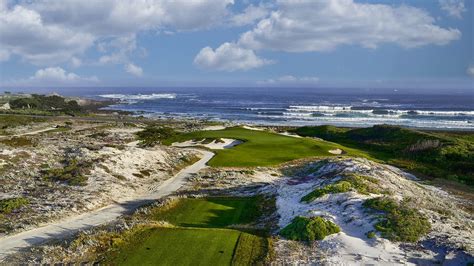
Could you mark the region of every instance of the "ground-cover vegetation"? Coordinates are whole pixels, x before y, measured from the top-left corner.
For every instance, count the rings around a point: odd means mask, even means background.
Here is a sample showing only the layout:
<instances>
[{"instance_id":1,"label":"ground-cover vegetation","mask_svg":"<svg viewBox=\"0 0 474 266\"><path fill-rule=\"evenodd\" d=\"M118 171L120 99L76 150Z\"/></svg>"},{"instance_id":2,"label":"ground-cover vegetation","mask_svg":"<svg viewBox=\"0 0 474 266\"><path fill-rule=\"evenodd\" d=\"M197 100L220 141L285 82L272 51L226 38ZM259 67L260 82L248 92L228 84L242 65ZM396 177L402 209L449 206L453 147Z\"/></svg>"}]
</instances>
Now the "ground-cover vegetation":
<instances>
[{"instance_id":1,"label":"ground-cover vegetation","mask_svg":"<svg viewBox=\"0 0 474 266\"><path fill-rule=\"evenodd\" d=\"M24 206L29 204L29 200L25 198L21 197L18 197L16 198L0 199L0 214L8 214Z\"/></svg>"},{"instance_id":2,"label":"ground-cover vegetation","mask_svg":"<svg viewBox=\"0 0 474 266\"><path fill-rule=\"evenodd\" d=\"M87 185L88 177L85 175L89 173L91 166L91 162L81 161L77 159L70 159L63 162L64 166L55 168L43 169L41 172L44 179L52 181L58 181L67 183L69 185L79 186L83 186Z\"/></svg>"},{"instance_id":3,"label":"ground-cover vegetation","mask_svg":"<svg viewBox=\"0 0 474 266\"><path fill-rule=\"evenodd\" d=\"M44 122L47 120L43 118L38 118L26 116L14 115L0 115L0 133L5 134L5 130L17 127L31 124L36 123Z\"/></svg>"},{"instance_id":4,"label":"ground-cover vegetation","mask_svg":"<svg viewBox=\"0 0 474 266\"><path fill-rule=\"evenodd\" d=\"M11 109L31 109L43 111L56 112L70 114L79 113L83 111L79 104L74 100L68 100L60 96L54 95L47 96L43 95L34 94L29 97L23 97L14 99L9 102Z\"/></svg>"},{"instance_id":5,"label":"ground-cover vegetation","mask_svg":"<svg viewBox=\"0 0 474 266\"><path fill-rule=\"evenodd\" d=\"M31 140L32 139L25 137L21 136L19 137L13 137L0 140L0 143L4 144L8 146L18 148L16 147L34 146L35 142Z\"/></svg>"},{"instance_id":6,"label":"ground-cover vegetation","mask_svg":"<svg viewBox=\"0 0 474 266\"><path fill-rule=\"evenodd\" d=\"M137 133L137 138L140 142L140 145L144 147L150 147L158 144L162 142L163 140L174 137L177 133L172 128L168 127L157 126L151 125L152 126L148 126L143 130Z\"/></svg>"},{"instance_id":7,"label":"ground-cover vegetation","mask_svg":"<svg viewBox=\"0 0 474 266\"><path fill-rule=\"evenodd\" d=\"M307 218L309 217L296 216L292 221L292 222L280 231L280 235L290 240L305 241L323 240L326 236L340 232L340 229L337 225L330 221L318 216Z\"/></svg>"},{"instance_id":8,"label":"ground-cover vegetation","mask_svg":"<svg viewBox=\"0 0 474 266\"><path fill-rule=\"evenodd\" d=\"M260 196L240 198L234 197L186 198L178 200L164 207L153 209L147 216L154 220L171 224L166 227L157 227L145 228L134 234L130 241L118 245L117 249L110 253L106 261L112 264L129 265L229 265L253 265L264 260L269 248L269 240L262 231L253 229L249 226L244 229L235 229L236 225L250 225L258 220L261 214L261 204L264 200Z\"/></svg>"},{"instance_id":9,"label":"ground-cover vegetation","mask_svg":"<svg viewBox=\"0 0 474 266\"><path fill-rule=\"evenodd\" d=\"M309 157L328 156L335 156L328 151L339 148L347 150L346 148L334 143L303 138L290 137L264 131L251 130L239 127L233 127L222 130L206 131L200 131L176 135L163 141L163 143L169 145L174 142L180 142L195 139L208 139L229 138L243 141L244 142L230 149L216 150L216 154L208 164L215 167L242 167L265 166L276 165L297 159ZM347 154L352 155L365 156L362 151L354 153L351 149Z\"/></svg>"},{"instance_id":10,"label":"ground-cover vegetation","mask_svg":"<svg viewBox=\"0 0 474 266\"><path fill-rule=\"evenodd\" d=\"M315 199L323 196L327 194L331 194L342 193L351 191L355 191L358 193L366 195L372 193L376 194L385 193L387 192L380 190L377 186L378 180L374 178L368 176L364 176L352 174L344 177L339 180L333 184L326 185L320 188L314 190L302 198L301 201L305 202L309 202Z\"/></svg>"},{"instance_id":11,"label":"ground-cover vegetation","mask_svg":"<svg viewBox=\"0 0 474 266\"><path fill-rule=\"evenodd\" d=\"M348 129L331 126L303 127L295 129L294 132L302 136L317 137L344 145L353 148L366 151L371 157L425 176L436 178L455 180L470 185L474 185L474 134L470 133L436 132L428 132L420 131L387 125L377 125L369 128Z\"/></svg>"},{"instance_id":12,"label":"ground-cover vegetation","mask_svg":"<svg viewBox=\"0 0 474 266\"><path fill-rule=\"evenodd\" d=\"M404 200L399 203L393 199L388 197L379 197L366 200L364 203L364 207L368 208L373 211L377 211L383 214L379 216L379 220L374 226L377 231L381 232L382 236L393 241L412 242L416 242L430 231L431 225L427 218L413 207L409 205L410 200Z\"/></svg>"}]
</instances>

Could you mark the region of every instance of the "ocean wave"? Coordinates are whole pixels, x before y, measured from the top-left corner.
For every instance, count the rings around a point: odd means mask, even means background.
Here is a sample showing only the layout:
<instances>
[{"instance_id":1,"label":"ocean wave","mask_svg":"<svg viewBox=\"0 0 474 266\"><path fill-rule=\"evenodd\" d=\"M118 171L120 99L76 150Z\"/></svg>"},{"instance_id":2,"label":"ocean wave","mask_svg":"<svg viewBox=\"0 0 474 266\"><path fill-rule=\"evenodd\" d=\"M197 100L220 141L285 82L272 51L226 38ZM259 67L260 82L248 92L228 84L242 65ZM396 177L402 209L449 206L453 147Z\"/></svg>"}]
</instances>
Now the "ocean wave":
<instances>
[{"instance_id":1,"label":"ocean wave","mask_svg":"<svg viewBox=\"0 0 474 266\"><path fill-rule=\"evenodd\" d=\"M474 111L454 111L432 110L413 110L387 109L378 107L374 108L363 106L330 106L326 105L304 106L297 106L293 105L285 110L289 113L311 113L315 112L320 113L325 113L331 115L337 113L351 113L370 114L384 116L391 116L398 117L402 115L410 115L415 116L417 115L424 116L474 116Z\"/></svg>"},{"instance_id":2,"label":"ocean wave","mask_svg":"<svg viewBox=\"0 0 474 266\"><path fill-rule=\"evenodd\" d=\"M136 103L137 99L139 101L147 100L166 99L174 99L178 96L174 93L154 93L150 94L108 94L98 95L103 98L117 99L130 103Z\"/></svg>"}]
</instances>

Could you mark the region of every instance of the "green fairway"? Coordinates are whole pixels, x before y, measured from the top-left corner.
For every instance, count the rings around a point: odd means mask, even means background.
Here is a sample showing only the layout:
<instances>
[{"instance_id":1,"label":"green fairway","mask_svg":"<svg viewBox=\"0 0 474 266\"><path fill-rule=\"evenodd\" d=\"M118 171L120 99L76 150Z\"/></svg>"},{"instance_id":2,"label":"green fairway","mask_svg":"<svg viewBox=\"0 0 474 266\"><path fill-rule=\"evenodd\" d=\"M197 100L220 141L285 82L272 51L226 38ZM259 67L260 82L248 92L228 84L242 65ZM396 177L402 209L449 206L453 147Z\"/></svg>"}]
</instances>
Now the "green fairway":
<instances>
[{"instance_id":1,"label":"green fairway","mask_svg":"<svg viewBox=\"0 0 474 266\"><path fill-rule=\"evenodd\" d=\"M219 138L230 138L244 141L245 142L230 149L219 150L215 150L216 156L207 164L217 167L221 166L226 167L241 167L264 166L276 165L285 162L301 158L323 156L334 156L328 151L339 148L344 150L353 155L360 155L363 153L357 153L340 145L334 143L306 138L296 138L263 131L250 130L238 127L233 127L222 130L208 131L200 131L183 134L167 139L163 143L168 145L174 142L180 142L192 139Z\"/></svg>"},{"instance_id":2,"label":"green fairway","mask_svg":"<svg viewBox=\"0 0 474 266\"><path fill-rule=\"evenodd\" d=\"M105 264L120 265L251 265L263 260L268 251L268 239L259 235L232 229L227 229L223 227L236 224L246 224L254 222L260 214L258 205L263 201L258 197L248 197L244 198L232 197L211 197L209 198L193 198L181 199L169 208L157 209L150 214L152 218L159 221L164 220L176 226L175 228L145 228L134 234L131 240L118 246L118 248L108 255Z\"/></svg>"},{"instance_id":3,"label":"green fairway","mask_svg":"<svg viewBox=\"0 0 474 266\"><path fill-rule=\"evenodd\" d=\"M258 215L256 197L250 198L214 198L196 199L190 198L181 200L169 210L161 211L159 210L153 215L156 220L164 220L178 226L189 227L223 227L235 224L243 224L253 222Z\"/></svg>"},{"instance_id":4,"label":"green fairway","mask_svg":"<svg viewBox=\"0 0 474 266\"><path fill-rule=\"evenodd\" d=\"M245 234L235 230L223 229L214 229L178 228L174 229L168 228L155 228L145 230L137 234L133 241L120 250L110 264L123 265L226 265L230 265L233 257L233 252L240 235Z\"/></svg>"}]
</instances>

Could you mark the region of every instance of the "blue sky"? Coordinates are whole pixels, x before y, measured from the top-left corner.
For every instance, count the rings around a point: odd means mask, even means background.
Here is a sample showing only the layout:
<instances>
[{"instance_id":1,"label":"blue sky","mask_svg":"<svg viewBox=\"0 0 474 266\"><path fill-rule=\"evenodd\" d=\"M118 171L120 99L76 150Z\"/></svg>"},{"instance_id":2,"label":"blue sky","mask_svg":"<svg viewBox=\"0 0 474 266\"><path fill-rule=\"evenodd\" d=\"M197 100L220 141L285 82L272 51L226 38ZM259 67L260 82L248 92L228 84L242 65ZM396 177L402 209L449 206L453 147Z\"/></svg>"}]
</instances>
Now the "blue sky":
<instances>
[{"instance_id":1,"label":"blue sky","mask_svg":"<svg viewBox=\"0 0 474 266\"><path fill-rule=\"evenodd\" d=\"M473 1L455 0L382 1L342 0L279 0L273 1L217 0L150 0L120 1L116 0L90 1L69 0L17 1L0 0L0 87L46 86L58 87L67 86L308 86L312 87L339 86L351 87L402 86L474 90Z\"/></svg>"}]
</instances>

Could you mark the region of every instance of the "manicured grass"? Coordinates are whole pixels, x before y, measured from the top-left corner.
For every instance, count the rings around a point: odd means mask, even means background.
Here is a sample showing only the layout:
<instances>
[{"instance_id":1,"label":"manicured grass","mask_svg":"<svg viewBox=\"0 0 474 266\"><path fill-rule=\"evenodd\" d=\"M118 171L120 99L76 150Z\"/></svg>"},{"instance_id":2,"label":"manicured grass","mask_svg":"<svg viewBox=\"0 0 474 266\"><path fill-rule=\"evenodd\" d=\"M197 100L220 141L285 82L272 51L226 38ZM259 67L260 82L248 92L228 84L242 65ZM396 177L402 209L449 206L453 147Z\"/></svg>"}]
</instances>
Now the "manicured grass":
<instances>
[{"instance_id":1,"label":"manicured grass","mask_svg":"<svg viewBox=\"0 0 474 266\"><path fill-rule=\"evenodd\" d=\"M174 142L180 142L193 139L226 138L238 139L245 142L230 149L219 150L215 150L216 156L210 160L208 164L215 167L242 167L265 166L275 165L301 158L323 156L335 156L328 151L339 148L348 151L348 155L366 156L361 152L357 152L353 150L334 143L306 138L298 138L285 136L264 131L260 131L250 130L238 127L233 127L222 130L210 131L200 131L183 134L164 140L163 143L168 145Z\"/></svg>"},{"instance_id":2,"label":"manicured grass","mask_svg":"<svg viewBox=\"0 0 474 266\"><path fill-rule=\"evenodd\" d=\"M178 226L189 227L223 227L235 224L245 224L254 221L259 215L255 196L250 198L194 198L183 199L170 209L162 211L159 210L153 215L156 220L164 220Z\"/></svg>"},{"instance_id":3,"label":"manicured grass","mask_svg":"<svg viewBox=\"0 0 474 266\"><path fill-rule=\"evenodd\" d=\"M145 230L137 234L133 241L121 249L114 257L110 264L121 265L224 265L230 265L233 257L233 252L240 235L245 234L235 230L224 229L184 228L155 228Z\"/></svg>"},{"instance_id":4,"label":"manicured grass","mask_svg":"<svg viewBox=\"0 0 474 266\"><path fill-rule=\"evenodd\" d=\"M223 228L235 224L246 224L254 222L261 213L259 205L263 201L259 196L242 198L231 197L194 198L182 199L170 206L152 211L151 218L166 221L177 227L170 228L146 227L133 234L129 240L118 245L115 250L108 254L105 264L120 265L254 265L263 261L269 249L269 240L258 234Z\"/></svg>"}]
</instances>

